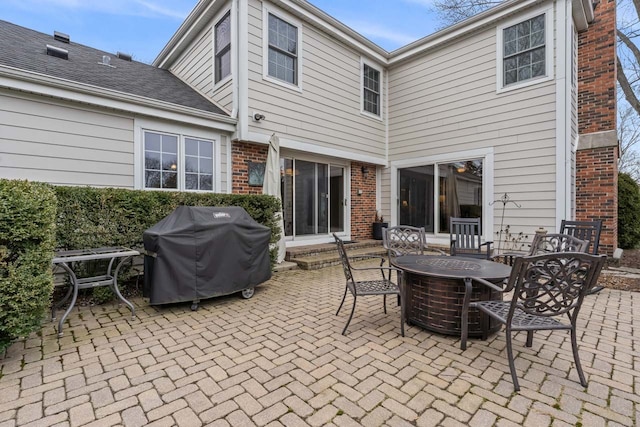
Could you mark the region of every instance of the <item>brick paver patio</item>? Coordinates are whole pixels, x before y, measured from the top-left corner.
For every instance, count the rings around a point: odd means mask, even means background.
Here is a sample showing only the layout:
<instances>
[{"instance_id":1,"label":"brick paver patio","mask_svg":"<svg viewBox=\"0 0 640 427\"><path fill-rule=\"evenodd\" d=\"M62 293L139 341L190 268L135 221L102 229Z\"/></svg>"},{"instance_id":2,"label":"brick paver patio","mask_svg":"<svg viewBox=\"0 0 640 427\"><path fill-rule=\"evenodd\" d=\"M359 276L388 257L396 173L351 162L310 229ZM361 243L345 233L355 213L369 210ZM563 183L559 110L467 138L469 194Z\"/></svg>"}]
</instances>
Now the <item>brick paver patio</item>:
<instances>
[{"instance_id":1,"label":"brick paver patio","mask_svg":"<svg viewBox=\"0 0 640 427\"><path fill-rule=\"evenodd\" d=\"M382 297L359 298L357 310L346 337L339 334L347 318L351 299L337 318L334 314L345 286L340 266L314 271L288 271L275 274L273 279L257 288L254 298L245 301L234 295L205 301L197 312L189 311L189 304L152 308L141 299L135 301L140 318L131 322L127 309L110 305L73 311L63 338L58 340L52 323L45 326L42 332L12 346L0 364L0 427L19 425L162 426L336 425L501 426L631 426L640 424L639 311L632 310L640 301L640 293L606 290L585 300L579 323L580 354L589 385L581 388L573 362L568 332L536 333L533 348L524 348L525 333L516 337L514 345L522 390L514 394L506 358L503 332L486 341L472 340L468 349L461 353L458 339L428 333L414 326L408 327L404 338L400 336L398 307L391 301L387 316L382 312Z\"/></svg>"}]
</instances>

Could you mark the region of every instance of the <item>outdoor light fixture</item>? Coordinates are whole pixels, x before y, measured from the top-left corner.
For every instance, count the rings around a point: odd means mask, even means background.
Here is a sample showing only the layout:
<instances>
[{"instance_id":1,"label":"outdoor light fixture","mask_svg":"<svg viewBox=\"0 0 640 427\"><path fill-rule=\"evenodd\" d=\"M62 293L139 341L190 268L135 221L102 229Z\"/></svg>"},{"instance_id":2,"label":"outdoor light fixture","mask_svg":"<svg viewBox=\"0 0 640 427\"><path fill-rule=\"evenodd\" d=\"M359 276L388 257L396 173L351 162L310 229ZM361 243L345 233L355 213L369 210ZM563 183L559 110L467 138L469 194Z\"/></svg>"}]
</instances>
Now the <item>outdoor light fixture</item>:
<instances>
[{"instance_id":1,"label":"outdoor light fixture","mask_svg":"<svg viewBox=\"0 0 640 427\"><path fill-rule=\"evenodd\" d=\"M363 167L362 165L361 170L363 177L367 177L368 175L368 168L364 166Z\"/></svg>"},{"instance_id":2,"label":"outdoor light fixture","mask_svg":"<svg viewBox=\"0 0 640 427\"><path fill-rule=\"evenodd\" d=\"M265 119L265 117L262 113L256 112L255 111L252 117L254 121L258 122Z\"/></svg>"}]
</instances>

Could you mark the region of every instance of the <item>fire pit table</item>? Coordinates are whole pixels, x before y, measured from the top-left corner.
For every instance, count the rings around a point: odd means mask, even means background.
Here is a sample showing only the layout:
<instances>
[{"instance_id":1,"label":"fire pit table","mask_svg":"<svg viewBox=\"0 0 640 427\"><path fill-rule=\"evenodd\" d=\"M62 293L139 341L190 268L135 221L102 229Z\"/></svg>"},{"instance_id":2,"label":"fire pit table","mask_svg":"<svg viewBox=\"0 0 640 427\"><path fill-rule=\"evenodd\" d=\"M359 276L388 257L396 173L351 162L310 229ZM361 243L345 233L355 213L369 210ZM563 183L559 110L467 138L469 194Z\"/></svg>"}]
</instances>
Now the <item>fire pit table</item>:
<instances>
[{"instance_id":1,"label":"fire pit table","mask_svg":"<svg viewBox=\"0 0 640 427\"><path fill-rule=\"evenodd\" d=\"M470 277L482 278L494 283L499 283L510 275L511 267L506 265L486 260L460 257L419 255L406 255L392 259L392 265L404 271L404 293L407 321L431 331L449 335L460 335L462 310L465 293L465 278ZM472 307L469 311L469 336L485 339L500 328L500 324L481 313ZM473 282L470 302L493 299L497 300L502 299L502 293Z\"/></svg>"}]
</instances>

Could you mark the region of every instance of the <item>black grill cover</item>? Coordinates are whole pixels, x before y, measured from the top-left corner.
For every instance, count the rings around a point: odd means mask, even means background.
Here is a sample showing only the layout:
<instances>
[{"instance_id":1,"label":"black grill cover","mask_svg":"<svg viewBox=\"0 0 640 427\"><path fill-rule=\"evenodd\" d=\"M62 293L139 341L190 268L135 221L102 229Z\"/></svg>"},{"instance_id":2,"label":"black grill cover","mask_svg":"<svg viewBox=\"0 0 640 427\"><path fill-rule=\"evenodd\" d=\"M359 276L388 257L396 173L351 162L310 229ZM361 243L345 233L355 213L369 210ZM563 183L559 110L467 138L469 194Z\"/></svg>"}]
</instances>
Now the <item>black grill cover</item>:
<instances>
[{"instance_id":1,"label":"black grill cover","mask_svg":"<svg viewBox=\"0 0 640 427\"><path fill-rule=\"evenodd\" d=\"M143 233L144 248L156 256L145 256L145 279L143 296L150 298L150 304L160 304L193 301L232 293L251 288L269 279L271 275L269 252L270 229L254 221L242 207L196 207L180 206L172 213Z\"/></svg>"}]
</instances>

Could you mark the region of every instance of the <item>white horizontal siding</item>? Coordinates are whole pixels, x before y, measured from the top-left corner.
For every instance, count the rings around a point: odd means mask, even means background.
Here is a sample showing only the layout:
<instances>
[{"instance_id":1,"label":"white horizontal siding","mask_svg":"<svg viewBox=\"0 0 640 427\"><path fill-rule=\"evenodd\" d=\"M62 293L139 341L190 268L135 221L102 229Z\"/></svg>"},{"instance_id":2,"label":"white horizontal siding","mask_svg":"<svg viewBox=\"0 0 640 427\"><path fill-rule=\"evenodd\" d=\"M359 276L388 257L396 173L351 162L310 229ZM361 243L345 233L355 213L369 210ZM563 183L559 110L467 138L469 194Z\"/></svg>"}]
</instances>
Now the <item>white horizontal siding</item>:
<instances>
[{"instance_id":1,"label":"white horizontal siding","mask_svg":"<svg viewBox=\"0 0 640 427\"><path fill-rule=\"evenodd\" d=\"M361 114L361 86L360 55L354 51L306 23L303 24L302 49L302 92L286 88L263 79L262 4L256 0L249 1L249 112L258 111L265 113L266 119L258 124L251 122L249 131L267 134L277 132L281 137L330 148L384 158L385 154L385 133L384 122Z\"/></svg>"},{"instance_id":2,"label":"white horizontal siding","mask_svg":"<svg viewBox=\"0 0 640 427\"><path fill-rule=\"evenodd\" d=\"M511 225L514 231L522 230L531 234L540 226L551 227L555 224L556 176L556 112L554 80L502 93L496 93L496 28L486 29L392 68L389 72L389 160L394 161L491 148L494 153L494 198L498 199L506 192L523 207L519 209L510 204L506 207L503 225ZM494 231L499 231L503 205L499 202L494 205ZM383 198L391 197L391 188L383 184ZM382 182L390 182L390 176L386 173ZM397 209L391 200L388 209Z\"/></svg>"},{"instance_id":3,"label":"white horizontal siding","mask_svg":"<svg viewBox=\"0 0 640 427\"><path fill-rule=\"evenodd\" d=\"M207 26L195 39L170 69L172 73L202 93L213 98L213 53L212 26Z\"/></svg>"},{"instance_id":4,"label":"white horizontal siding","mask_svg":"<svg viewBox=\"0 0 640 427\"><path fill-rule=\"evenodd\" d=\"M221 107L230 112L233 110L233 81L230 79L225 82L214 89L212 97L217 103Z\"/></svg>"},{"instance_id":5,"label":"white horizontal siding","mask_svg":"<svg viewBox=\"0 0 640 427\"><path fill-rule=\"evenodd\" d=\"M0 90L0 177L11 179L25 179L41 181L62 185L85 185L133 188L134 168L133 119L110 112L35 96L21 95L5 90Z\"/></svg>"}]
</instances>

